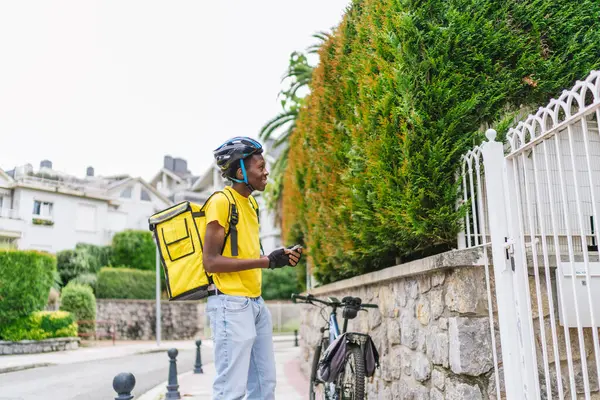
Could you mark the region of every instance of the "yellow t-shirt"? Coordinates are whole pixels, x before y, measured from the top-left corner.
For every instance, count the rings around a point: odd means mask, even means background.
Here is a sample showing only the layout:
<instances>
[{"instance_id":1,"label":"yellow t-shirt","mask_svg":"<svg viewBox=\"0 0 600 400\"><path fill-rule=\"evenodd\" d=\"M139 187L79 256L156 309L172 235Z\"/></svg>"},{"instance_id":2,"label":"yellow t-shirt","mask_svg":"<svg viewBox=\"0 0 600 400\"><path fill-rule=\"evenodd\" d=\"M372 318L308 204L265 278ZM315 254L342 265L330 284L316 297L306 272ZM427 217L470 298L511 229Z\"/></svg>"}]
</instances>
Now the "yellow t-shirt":
<instances>
[{"instance_id":1,"label":"yellow t-shirt","mask_svg":"<svg viewBox=\"0 0 600 400\"><path fill-rule=\"evenodd\" d=\"M228 200L225 194L217 193L211 198L205 208L207 224L216 220L224 228L226 233L230 231L228 222L231 200L235 200L238 212L238 222L237 226L238 236L238 257L231 257L231 236L227 238L225 247L222 256L241 259L259 259L261 255L260 248L259 223L257 214L250 201L256 203L254 199L246 198L228 186L225 190L230 200ZM213 280L217 288L223 293L236 296L257 297L261 296L262 270L258 268L239 272L221 273L212 274Z\"/></svg>"}]
</instances>

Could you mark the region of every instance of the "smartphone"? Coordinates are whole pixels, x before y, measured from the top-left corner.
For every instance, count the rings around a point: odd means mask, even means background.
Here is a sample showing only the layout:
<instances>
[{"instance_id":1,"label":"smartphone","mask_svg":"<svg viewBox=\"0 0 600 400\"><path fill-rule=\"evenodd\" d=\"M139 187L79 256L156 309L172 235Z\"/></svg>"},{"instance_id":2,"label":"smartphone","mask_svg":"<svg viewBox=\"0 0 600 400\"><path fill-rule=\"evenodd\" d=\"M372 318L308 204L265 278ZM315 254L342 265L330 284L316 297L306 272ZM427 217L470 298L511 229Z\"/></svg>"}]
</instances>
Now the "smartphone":
<instances>
[{"instance_id":1,"label":"smartphone","mask_svg":"<svg viewBox=\"0 0 600 400\"><path fill-rule=\"evenodd\" d=\"M302 246L297 244L298 245L292 246L294 247L289 248L289 250L294 251L295 251L302 248Z\"/></svg>"}]
</instances>

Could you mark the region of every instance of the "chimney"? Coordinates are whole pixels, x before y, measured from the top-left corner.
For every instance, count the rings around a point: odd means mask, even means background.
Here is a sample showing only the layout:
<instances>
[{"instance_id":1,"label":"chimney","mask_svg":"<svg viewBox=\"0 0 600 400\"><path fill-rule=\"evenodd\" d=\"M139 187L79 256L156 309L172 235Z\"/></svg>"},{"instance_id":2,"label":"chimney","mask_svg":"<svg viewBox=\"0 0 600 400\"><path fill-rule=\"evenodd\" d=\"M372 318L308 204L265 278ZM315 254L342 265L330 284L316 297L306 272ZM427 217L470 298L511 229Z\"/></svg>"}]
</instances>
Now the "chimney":
<instances>
[{"instance_id":1,"label":"chimney","mask_svg":"<svg viewBox=\"0 0 600 400\"><path fill-rule=\"evenodd\" d=\"M164 158L164 168L170 170L170 171L174 171L174 160L171 156L167 155L165 155Z\"/></svg>"},{"instance_id":2,"label":"chimney","mask_svg":"<svg viewBox=\"0 0 600 400\"><path fill-rule=\"evenodd\" d=\"M49 160L42 160L40 164L40 169L46 167L44 168L52 169L52 162Z\"/></svg>"},{"instance_id":3,"label":"chimney","mask_svg":"<svg viewBox=\"0 0 600 400\"><path fill-rule=\"evenodd\" d=\"M86 173L86 177L93 177L94 175L94 168L90 166L88 168L87 166Z\"/></svg>"},{"instance_id":4,"label":"chimney","mask_svg":"<svg viewBox=\"0 0 600 400\"><path fill-rule=\"evenodd\" d=\"M175 158L174 161L174 172L178 173L179 174L183 174L187 173L187 162L185 159L179 158Z\"/></svg>"}]
</instances>

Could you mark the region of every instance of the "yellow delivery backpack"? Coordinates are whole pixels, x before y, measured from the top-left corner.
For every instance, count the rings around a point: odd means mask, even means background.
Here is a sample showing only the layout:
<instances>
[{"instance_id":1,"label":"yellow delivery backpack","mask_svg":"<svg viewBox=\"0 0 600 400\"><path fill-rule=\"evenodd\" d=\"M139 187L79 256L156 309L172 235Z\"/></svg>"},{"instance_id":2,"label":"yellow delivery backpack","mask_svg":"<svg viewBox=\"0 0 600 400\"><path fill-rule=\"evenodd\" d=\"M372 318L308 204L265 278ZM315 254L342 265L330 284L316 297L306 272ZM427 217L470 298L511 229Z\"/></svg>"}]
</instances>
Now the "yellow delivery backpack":
<instances>
[{"instance_id":1,"label":"yellow delivery backpack","mask_svg":"<svg viewBox=\"0 0 600 400\"><path fill-rule=\"evenodd\" d=\"M149 227L157 244L166 282L169 300L198 300L208 296L208 289L213 280L205 270L203 264L203 246L206 229L206 221L204 209L211 197L218 193L223 193L230 203L228 222L223 248L230 237L232 256L238 256L238 238L236 226L239 217L234 197L225 190L216 192L201 206L191 202L185 201L152 215L149 219ZM252 206L259 215L258 206L254 200Z\"/></svg>"}]
</instances>

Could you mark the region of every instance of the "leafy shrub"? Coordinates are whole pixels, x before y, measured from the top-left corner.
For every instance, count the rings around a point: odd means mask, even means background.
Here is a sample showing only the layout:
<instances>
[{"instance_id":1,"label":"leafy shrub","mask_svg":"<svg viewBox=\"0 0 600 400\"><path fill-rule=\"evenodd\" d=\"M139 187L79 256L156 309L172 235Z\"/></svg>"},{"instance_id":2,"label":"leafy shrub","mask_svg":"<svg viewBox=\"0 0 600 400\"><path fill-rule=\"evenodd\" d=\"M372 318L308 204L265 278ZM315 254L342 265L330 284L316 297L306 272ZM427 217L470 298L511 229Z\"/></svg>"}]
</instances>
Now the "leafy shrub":
<instances>
[{"instance_id":1,"label":"leafy shrub","mask_svg":"<svg viewBox=\"0 0 600 400\"><path fill-rule=\"evenodd\" d=\"M57 265L59 274L63 285L67 285L72 279L79 275L90 272L91 266L91 259L90 254L81 251L73 250L65 250L57 252Z\"/></svg>"},{"instance_id":2,"label":"leafy shrub","mask_svg":"<svg viewBox=\"0 0 600 400\"><path fill-rule=\"evenodd\" d=\"M155 299L155 285L156 279L154 271L144 271L122 267L105 267L99 271L97 281L97 292L98 298L123 299Z\"/></svg>"},{"instance_id":3,"label":"leafy shrub","mask_svg":"<svg viewBox=\"0 0 600 400\"><path fill-rule=\"evenodd\" d=\"M126 230L118 233L113 237L112 248L112 265L123 266L135 269L150 270L155 269L156 249L151 232L147 231Z\"/></svg>"},{"instance_id":4,"label":"leafy shrub","mask_svg":"<svg viewBox=\"0 0 600 400\"><path fill-rule=\"evenodd\" d=\"M56 269L56 258L51 255L34 251L0 250L0 326L7 326L21 318L26 317L35 311L43 310L48 300L49 292L54 280L54 273Z\"/></svg>"},{"instance_id":5,"label":"leafy shrub","mask_svg":"<svg viewBox=\"0 0 600 400\"><path fill-rule=\"evenodd\" d=\"M67 286L63 288L61 295L61 301L60 310L68 311L72 313L74 317L78 321L84 320L95 321L96 317L96 299L91 288L87 285L70 282ZM95 322L79 323L79 331L85 333L95 331Z\"/></svg>"},{"instance_id":6,"label":"leafy shrub","mask_svg":"<svg viewBox=\"0 0 600 400\"><path fill-rule=\"evenodd\" d=\"M12 341L29 340L39 340L62 337L77 337L77 325L71 313L63 311L37 311L25 317L20 318L0 330L0 337L4 340Z\"/></svg>"},{"instance_id":7,"label":"leafy shrub","mask_svg":"<svg viewBox=\"0 0 600 400\"><path fill-rule=\"evenodd\" d=\"M269 270L264 270L262 276L263 281L262 284L262 297L266 300L271 300L282 299L289 300L292 293L297 293L302 291L302 286L299 284L295 268L279 268L281 269Z\"/></svg>"},{"instance_id":8,"label":"leafy shrub","mask_svg":"<svg viewBox=\"0 0 600 400\"><path fill-rule=\"evenodd\" d=\"M544 104L600 65L600 2L593 0L525 0L521 1L463 0L437 1L355 0L348 9L342 21L319 51L320 62L313 72L311 90L298 116L295 129L290 138L290 151L284 179L283 230L285 235L297 228L303 235L318 281L326 283L393 265L400 259L407 260L444 251L456 245L462 210L455 210L458 188L455 178L461 155L481 139L478 132L493 124L502 136L517 112L527 112Z\"/></svg>"},{"instance_id":9,"label":"leafy shrub","mask_svg":"<svg viewBox=\"0 0 600 400\"><path fill-rule=\"evenodd\" d=\"M71 283L75 283L79 284L86 285L92 288L92 291L95 293L97 282L97 275L92 273L85 273L80 275L79 275L70 281Z\"/></svg>"},{"instance_id":10,"label":"leafy shrub","mask_svg":"<svg viewBox=\"0 0 600 400\"><path fill-rule=\"evenodd\" d=\"M102 267L111 265L112 250L112 246L99 246L90 244L82 243L78 243L75 248L75 251L78 252L85 253L87 257L89 265L89 272L96 274Z\"/></svg>"},{"instance_id":11,"label":"leafy shrub","mask_svg":"<svg viewBox=\"0 0 600 400\"><path fill-rule=\"evenodd\" d=\"M111 261L112 248L109 246L98 246L90 244L78 243L74 249L61 251L57 253L57 264L60 277L63 285L65 285L73 279L78 276L89 273L96 274L101 267L110 265Z\"/></svg>"}]
</instances>

